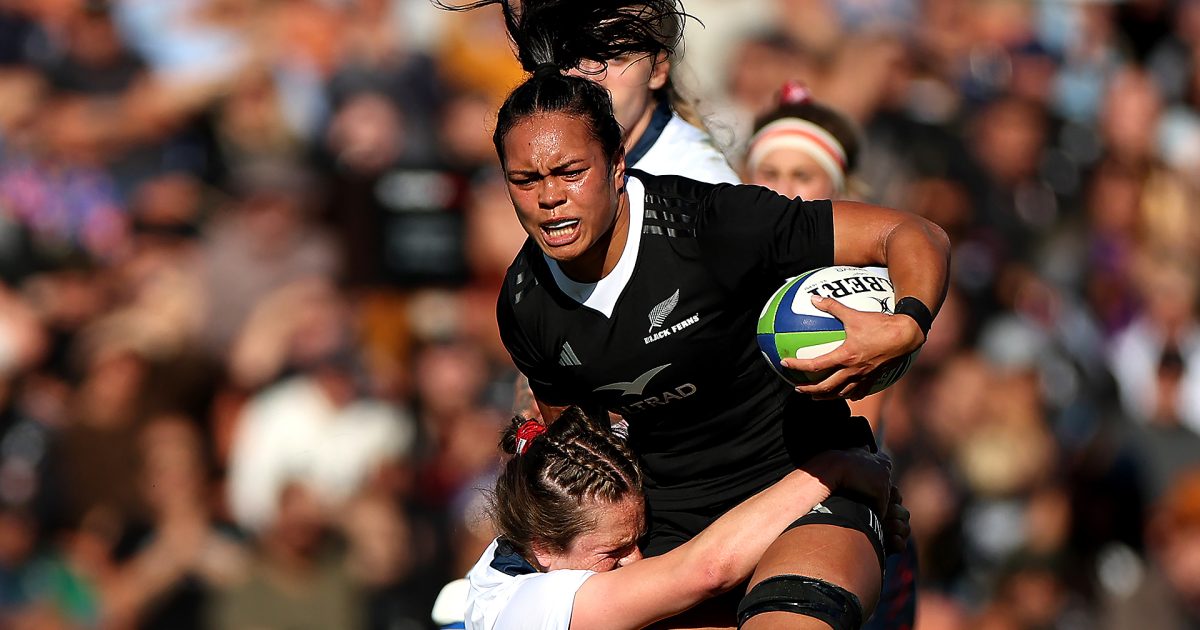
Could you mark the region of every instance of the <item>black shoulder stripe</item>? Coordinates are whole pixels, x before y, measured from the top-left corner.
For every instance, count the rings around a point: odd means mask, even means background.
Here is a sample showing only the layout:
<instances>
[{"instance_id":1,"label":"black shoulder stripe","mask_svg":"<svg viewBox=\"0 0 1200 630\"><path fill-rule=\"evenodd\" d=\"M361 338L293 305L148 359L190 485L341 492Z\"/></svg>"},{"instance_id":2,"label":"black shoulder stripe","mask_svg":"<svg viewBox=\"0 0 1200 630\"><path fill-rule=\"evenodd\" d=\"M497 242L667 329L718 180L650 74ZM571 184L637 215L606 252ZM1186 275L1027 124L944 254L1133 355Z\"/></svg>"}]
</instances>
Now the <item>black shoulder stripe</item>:
<instances>
[{"instance_id":1,"label":"black shoulder stripe","mask_svg":"<svg viewBox=\"0 0 1200 630\"><path fill-rule=\"evenodd\" d=\"M681 196L668 196L648 192L645 196L645 202L647 206L655 206L663 208L679 208L694 202L694 200L685 198Z\"/></svg>"},{"instance_id":2,"label":"black shoulder stripe","mask_svg":"<svg viewBox=\"0 0 1200 630\"><path fill-rule=\"evenodd\" d=\"M536 283L535 275L525 253L523 251L518 257L514 265L513 284L514 291L519 291L525 289L532 283Z\"/></svg>"},{"instance_id":3,"label":"black shoulder stripe","mask_svg":"<svg viewBox=\"0 0 1200 630\"><path fill-rule=\"evenodd\" d=\"M649 209L644 210L644 218L657 221L659 220L670 223L683 224L685 225L693 223L695 219L690 213L676 212L670 212L665 210Z\"/></svg>"},{"instance_id":4,"label":"black shoulder stripe","mask_svg":"<svg viewBox=\"0 0 1200 630\"><path fill-rule=\"evenodd\" d=\"M663 235L673 238L680 237L695 237L695 230L690 228L676 228L668 226L651 225L647 224L643 226L642 234Z\"/></svg>"},{"instance_id":5,"label":"black shoulder stripe","mask_svg":"<svg viewBox=\"0 0 1200 630\"><path fill-rule=\"evenodd\" d=\"M513 304L519 304L527 290L539 284L538 280L529 259L530 254L524 248L518 255L509 271L509 288Z\"/></svg>"}]
</instances>

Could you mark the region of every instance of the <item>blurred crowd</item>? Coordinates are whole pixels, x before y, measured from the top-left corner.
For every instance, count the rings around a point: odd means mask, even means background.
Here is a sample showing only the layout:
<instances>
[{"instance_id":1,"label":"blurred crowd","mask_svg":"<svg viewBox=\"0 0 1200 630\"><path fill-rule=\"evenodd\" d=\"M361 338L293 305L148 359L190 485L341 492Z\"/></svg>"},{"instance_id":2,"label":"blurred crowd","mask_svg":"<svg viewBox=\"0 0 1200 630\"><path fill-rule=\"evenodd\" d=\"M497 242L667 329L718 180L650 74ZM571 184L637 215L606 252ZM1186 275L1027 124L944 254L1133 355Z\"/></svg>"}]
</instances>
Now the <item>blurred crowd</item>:
<instances>
[{"instance_id":1,"label":"blurred crowd","mask_svg":"<svg viewBox=\"0 0 1200 630\"><path fill-rule=\"evenodd\" d=\"M497 461L496 439L511 409L514 371L494 328L498 282L524 236L511 213L489 137L499 100L521 79L495 12L442 14L423 0L0 0L0 629L427 628L437 589L469 568L492 535L479 509ZM955 242L952 291L914 370L884 395L884 441L894 456L921 555L919 630L1200 627L1200 0L1058 1L1000 0L697 0L685 6L708 24L687 26L695 102L735 166L752 117L770 107L782 82L796 78L861 124L867 145L855 190L867 200L920 213L943 226Z\"/></svg>"}]
</instances>

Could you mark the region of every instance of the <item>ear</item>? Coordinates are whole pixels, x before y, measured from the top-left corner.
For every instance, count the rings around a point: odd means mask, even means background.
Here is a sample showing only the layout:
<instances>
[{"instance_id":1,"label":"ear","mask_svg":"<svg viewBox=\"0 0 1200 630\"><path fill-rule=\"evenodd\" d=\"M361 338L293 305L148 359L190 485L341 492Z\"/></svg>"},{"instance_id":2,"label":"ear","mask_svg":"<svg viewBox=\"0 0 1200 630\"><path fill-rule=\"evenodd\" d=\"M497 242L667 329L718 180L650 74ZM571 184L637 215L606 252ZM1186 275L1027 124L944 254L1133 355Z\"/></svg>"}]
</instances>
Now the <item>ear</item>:
<instances>
[{"instance_id":1,"label":"ear","mask_svg":"<svg viewBox=\"0 0 1200 630\"><path fill-rule=\"evenodd\" d=\"M625 157L625 152L624 147L621 147L618 155L613 166L613 177L615 190L619 193L623 191L625 187L625 180L627 168Z\"/></svg>"},{"instance_id":2,"label":"ear","mask_svg":"<svg viewBox=\"0 0 1200 630\"><path fill-rule=\"evenodd\" d=\"M672 65L666 53L659 53L654 59L651 73L649 79L648 86L651 91L659 90L666 85Z\"/></svg>"},{"instance_id":3,"label":"ear","mask_svg":"<svg viewBox=\"0 0 1200 630\"><path fill-rule=\"evenodd\" d=\"M539 570L544 571L552 570L554 562L557 558L557 554L549 552L545 546L537 543L530 545L530 552L533 557L533 562Z\"/></svg>"}]
</instances>

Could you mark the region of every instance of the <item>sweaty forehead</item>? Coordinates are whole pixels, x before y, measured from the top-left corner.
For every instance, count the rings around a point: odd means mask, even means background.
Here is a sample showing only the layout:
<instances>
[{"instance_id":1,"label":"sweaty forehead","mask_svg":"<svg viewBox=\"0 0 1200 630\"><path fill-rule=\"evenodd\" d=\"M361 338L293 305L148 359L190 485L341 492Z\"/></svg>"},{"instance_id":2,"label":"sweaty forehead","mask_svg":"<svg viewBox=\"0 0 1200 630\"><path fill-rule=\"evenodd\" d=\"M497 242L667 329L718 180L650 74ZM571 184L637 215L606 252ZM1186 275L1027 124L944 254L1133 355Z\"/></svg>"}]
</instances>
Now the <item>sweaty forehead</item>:
<instances>
[{"instance_id":1,"label":"sweaty forehead","mask_svg":"<svg viewBox=\"0 0 1200 630\"><path fill-rule=\"evenodd\" d=\"M550 167L569 160L586 158L592 153L594 143L585 123L577 118L561 114L537 114L527 117L514 125L504 138L505 158L510 165L528 165Z\"/></svg>"}]
</instances>

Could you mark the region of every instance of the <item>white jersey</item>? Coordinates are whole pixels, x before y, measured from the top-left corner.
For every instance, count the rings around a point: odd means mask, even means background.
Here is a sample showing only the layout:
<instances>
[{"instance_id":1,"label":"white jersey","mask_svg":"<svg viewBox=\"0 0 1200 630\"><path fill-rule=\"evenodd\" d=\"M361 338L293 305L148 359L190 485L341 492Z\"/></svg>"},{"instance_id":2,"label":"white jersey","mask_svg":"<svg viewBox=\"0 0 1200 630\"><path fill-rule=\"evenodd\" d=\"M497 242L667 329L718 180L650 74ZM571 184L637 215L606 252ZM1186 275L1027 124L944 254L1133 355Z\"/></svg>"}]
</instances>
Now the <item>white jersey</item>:
<instances>
[{"instance_id":1,"label":"white jersey","mask_svg":"<svg viewBox=\"0 0 1200 630\"><path fill-rule=\"evenodd\" d=\"M469 588L469 583L464 577L453 581L444 586L435 600L431 615L434 622L442 630L457 630L465 628L465 611Z\"/></svg>"},{"instance_id":2,"label":"white jersey","mask_svg":"<svg viewBox=\"0 0 1200 630\"><path fill-rule=\"evenodd\" d=\"M684 120L664 103L655 110L649 126L627 155L627 165L654 175L676 175L708 183L740 183L740 179L730 166L709 135Z\"/></svg>"},{"instance_id":3,"label":"white jersey","mask_svg":"<svg viewBox=\"0 0 1200 630\"><path fill-rule=\"evenodd\" d=\"M549 572L539 572L504 542L497 538L485 551L467 576L468 588L465 601L465 628L470 630L569 630L575 595L582 583L596 572L584 570L557 570ZM446 623L448 619L443 622L443 627L457 627Z\"/></svg>"}]
</instances>

